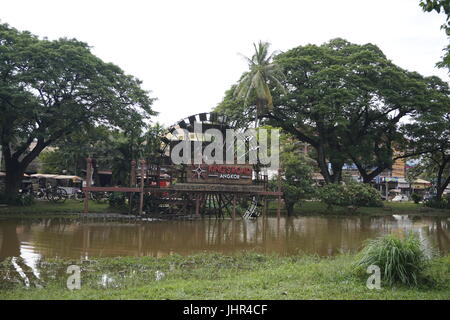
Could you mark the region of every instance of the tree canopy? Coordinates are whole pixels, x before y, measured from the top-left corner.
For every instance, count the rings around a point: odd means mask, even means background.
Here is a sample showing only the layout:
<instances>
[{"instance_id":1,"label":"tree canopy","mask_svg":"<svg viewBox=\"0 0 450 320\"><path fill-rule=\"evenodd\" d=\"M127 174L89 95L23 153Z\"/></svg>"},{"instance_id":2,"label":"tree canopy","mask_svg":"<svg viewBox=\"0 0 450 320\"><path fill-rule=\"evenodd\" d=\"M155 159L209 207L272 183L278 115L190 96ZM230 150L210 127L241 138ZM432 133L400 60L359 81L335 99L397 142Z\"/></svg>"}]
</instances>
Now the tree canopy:
<instances>
[{"instance_id":1,"label":"tree canopy","mask_svg":"<svg viewBox=\"0 0 450 320\"><path fill-rule=\"evenodd\" d=\"M84 127L101 125L128 130L134 130L144 125L146 119L155 114L151 107L154 99L150 97L148 92L142 89L140 81L134 77L126 74L117 66L111 63L106 63L91 53L89 45L74 39L63 39L54 40L40 39L28 32L22 32L2 23L0 31L0 139L7 173L6 178L6 189L8 193L15 193L18 188L18 182L29 164L48 146Z\"/></svg>"},{"instance_id":2,"label":"tree canopy","mask_svg":"<svg viewBox=\"0 0 450 320\"><path fill-rule=\"evenodd\" d=\"M310 144L314 150L313 155L326 182L336 182L342 180L342 167L347 163L355 164L365 182L369 182L385 169L390 168L395 158L407 154L394 155L395 149L401 149L404 145L400 131L401 120L416 113L438 106L445 100L446 94L437 88L446 84L436 78L425 78L417 73L404 70L394 64L373 44L357 45L342 39L334 39L320 46L314 45L299 46L274 57L274 61L278 63L283 70L287 78L282 82L288 93L283 93L273 86L273 110L265 115L265 121L273 126L281 128L303 142ZM243 121L243 111L227 92L224 100L217 109Z\"/></svg>"},{"instance_id":3,"label":"tree canopy","mask_svg":"<svg viewBox=\"0 0 450 320\"><path fill-rule=\"evenodd\" d=\"M445 189L450 183L450 98L448 98L446 103L443 108L436 109L431 112L419 113L404 126L405 133L408 137L409 148L416 151L417 156L415 158L419 161L414 170L419 173L424 173L433 180L437 199L440 200ZM449 91L447 86L445 90Z\"/></svg>"},{"instance_id":4,"label":"tree canopy","mask_svg":"<svg viewBox=\"0 0 450 320\"><path fill-rule=\"evenodd\" d=\"M279 89L284 90L283 86L280 81L284 79L283 73L280 67L277 63L272 61L274 54L269 54L269 43L260 41L257 46L254 42L254 45L255 52L251 58L244 57L248 63L249 67L249 71L243 74L237 85L234 89L234 95L239 98L244 100L244 107L248 105L251 98L256 106L256 123L263 112L271 110L273 108L272 95L269 86L271 84L278 87Z\"/></svg>"},{"instance_id":5,"label":"tree canopy","mask_svg":"<svg viewBox=\"0 0 450 320\"><path fill-rule=\"evenodd\" d=\"M446 22L440 28L446 31L446 35L450 37L450 0L421 0L420 5L424 11L429 12L435 11L438 13L444 13L446 16ZM445 53L441 61L437 63L437 67L447 67L450 71L450 44L444 49Z\"/></svg>"}]
</instances>

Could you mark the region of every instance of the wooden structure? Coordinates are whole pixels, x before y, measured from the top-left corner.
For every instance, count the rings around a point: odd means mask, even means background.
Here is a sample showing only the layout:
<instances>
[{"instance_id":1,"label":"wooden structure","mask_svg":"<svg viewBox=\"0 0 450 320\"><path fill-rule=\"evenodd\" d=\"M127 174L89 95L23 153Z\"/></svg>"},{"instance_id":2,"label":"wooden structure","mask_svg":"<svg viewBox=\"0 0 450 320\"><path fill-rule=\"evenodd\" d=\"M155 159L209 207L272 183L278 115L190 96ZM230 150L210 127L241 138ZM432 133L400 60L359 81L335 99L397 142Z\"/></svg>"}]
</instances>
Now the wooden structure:
<instances>
[{"instance_id":1,"label":"wooden structure","mask_svg":"<svg viewBox=\"0 0 450 320\"><path fill-rule=\"evenodd\" d=\"M279 177L277 191L268 191L268 175L263 173L259 165L237 164L174 164L171 160L171 151L179 143L184 143L179 134L179 129L183 129L191 136L189 140L201 145L202 151L209 143L206 138L205 131L209 129L217 129L225 135L226 129L233 129L233 123L228 123L226 117L213 113L201 113L187 118L168 128L167 132L160 137L161 145L158 157L151 159L148 164L145 160L131 162L130 185L126 187L99 187L91 186L92 168L92 159L87 158L86 183L85 191L84 213L88 212L88 201L90 192L123 192L132 193L130 199L138 199L135 210L138 215L150 214L211 215L222 217L228 215L233 218L240 216L244 218L256 217L267 210L267 198L272 197L277 197L277 216L280 216L281 200L281 182ZM201 124L202 132L195 131L196 124ZM224 154L230 149L224 146Z\"/></svg>"}]
</instances>

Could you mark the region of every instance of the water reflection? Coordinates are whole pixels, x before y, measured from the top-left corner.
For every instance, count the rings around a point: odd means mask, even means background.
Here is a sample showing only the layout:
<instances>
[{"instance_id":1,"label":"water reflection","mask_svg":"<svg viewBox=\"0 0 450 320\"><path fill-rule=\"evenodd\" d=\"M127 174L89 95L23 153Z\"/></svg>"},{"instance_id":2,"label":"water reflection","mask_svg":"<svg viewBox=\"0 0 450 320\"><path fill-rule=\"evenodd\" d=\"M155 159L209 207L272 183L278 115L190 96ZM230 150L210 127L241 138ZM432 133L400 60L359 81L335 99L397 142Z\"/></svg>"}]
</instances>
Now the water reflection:
<instances>
[{"instance_id":1,"label":"water reflection","mask_svg":"<svg viewBox=\"0 0 450 320\"><path fill-rule=\"evenodd\" d=\"M335 217L269 218L254 220L221 220L209 219L197 221L162 221L137 224L94 222L84 222L61 219L47 219L33 222L14 220L0 221L0 260L10 257L21 257L16 262L28 277L39 277L38 271L34 268L39 257L86 258L108 256L151 256L158 257L173 253L184 255L204 251L215 251L229 253L244 250L256 250L261 252L288 255L303 253L317 254L323 256L335 255L341 252L354 252L359 250L364 240L399 230L416 232L428 248L434 248L442 254L448 254L450 250L450 218L428 218L412 219L405 216L392 216L379 218L359 217L341 218Z\"/></svg>"},{"instance_id":2,"label":"water reflection","mask_svg":"<svg viewBox=\"0 0 450 320\"><path fill-rule=\"evenodd\" d=\"M10 283L21 283L26 286L39 286L39 272L36 266L39 259L40 259L40 255L34 252L34 248L29 248L26 244L22 244L18 235L24 229L30 229L30 226L25 226L19 227L17 222L11 221L8 221L0 223L0 262L9 259L9 263L5 264L0 280L5 280Z\"/></svg>"}]
</instances>

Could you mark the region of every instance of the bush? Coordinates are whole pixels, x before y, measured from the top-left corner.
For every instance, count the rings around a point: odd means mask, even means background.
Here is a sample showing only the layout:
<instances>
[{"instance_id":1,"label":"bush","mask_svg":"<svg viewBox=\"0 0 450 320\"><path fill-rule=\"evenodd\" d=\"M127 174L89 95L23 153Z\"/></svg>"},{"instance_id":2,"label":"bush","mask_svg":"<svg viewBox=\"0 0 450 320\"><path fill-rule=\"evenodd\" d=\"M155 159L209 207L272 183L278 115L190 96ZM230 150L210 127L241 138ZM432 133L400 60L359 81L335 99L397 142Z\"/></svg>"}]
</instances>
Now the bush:
<instances>
[{"instance_id":1,"label":"bush","mask_svg":"<svg viewBox=\"0 0 450 320\"><path fill-rule=\"evenodd\" d=\"M381 197L378 191L369 185L360 183L349 183L348 185L330 184L323 187L318 191L319 199L330 207L335 206L344 206L367 207L379 207L383 206Z\"/></svg>"},{"instance_id":2,"label":"bush","mask_svg":"<svg viewBox=\"0 0 450 320\"><path fill-rule=\"evenodd\" d=\"M450 194L446 194L448 195L444 195L441 200L436 199L438 198L433 198L426 201L425 201L424 205L431 208L442 209L450 209Z\"/></svg>"},{"instance_id":3,"label":"bush","mask_svg":"<svg viewBox=\"0 0 450 320\"><path fill-rule=\"evenodd\" d=\"M423 200L423 197L420 195L416 193L414 193L411 195L411 199L415 202L414 203L418 204L419 202Z\"/></svg>"},{"instance_id":4,"label":"bush","mask_svg":"<svg viewBox=\"0 0 450 320\"><path fill-rule=\"evenodd\" d=\"M381 281L391 286L395 283L399 283L410 286L416 286L421 278L427 262L427 258L419 240L415 235L410 234L403 239L397 236L391 235L368 241L365 247L361 252L358 260L354 266L358 269L362 269L366 270L370 265L375 265L379 267L381 271Z\"/></svg>"},{"instance_id":5,"label":"bush","mask_svg":"<svg viewBox=\"0 0 450 320\"><path fill-rule=\"evenodd\" d=\"M119 208L125 206L126 202L126 194L122 192L113 192L109 195L108 200L109 206L113 208Z\"/></svg>"},{"instance_id":6,"label":"bush","mask_svg":"<svg viewBox=\"0 0 450 320\"><path fill-rule=\"evenodd\" d=\"M0 194L0 204L7 204L15 206L28 206L34 204L34 198L32 195L28 194L17 194L16 196L12 196L5 194Z\"/></svg>"},{"instance_id":7,"label":"bush","mask_svg":"<svg viewBox=\"0 0 450 320\"><path fill-rule=\"evenodd\" d=\"M317 193L320 200L324 203L330 208L333 206L344 206L349 205L349 200L345 191L343 185L335 184L329 184L320 188Z\"/></svg>"},{"instance_id":8,"label":"bush","mask_svg":"<svg viewBox=\"0 0 450 320\"><path fill-rule=\"evenodd\" d=\"M351 183L346 186L347 197L349 200L349 205L360 207L382 207L383 204L380 193L374 188L368 184L360 183Z\"/></svg>"},{"instance_id":9,"label":"bush","mask_svg":"<svg viewBox=\"0 0 450 320\"><path fill-rule=\"evenodd\" d=\"M34 198L32 195L28 194L24 195L22 195L18 196L16 200L16 204L22 206L29 206L33 204L34 204Z\"/></svg>"}]
</instances>

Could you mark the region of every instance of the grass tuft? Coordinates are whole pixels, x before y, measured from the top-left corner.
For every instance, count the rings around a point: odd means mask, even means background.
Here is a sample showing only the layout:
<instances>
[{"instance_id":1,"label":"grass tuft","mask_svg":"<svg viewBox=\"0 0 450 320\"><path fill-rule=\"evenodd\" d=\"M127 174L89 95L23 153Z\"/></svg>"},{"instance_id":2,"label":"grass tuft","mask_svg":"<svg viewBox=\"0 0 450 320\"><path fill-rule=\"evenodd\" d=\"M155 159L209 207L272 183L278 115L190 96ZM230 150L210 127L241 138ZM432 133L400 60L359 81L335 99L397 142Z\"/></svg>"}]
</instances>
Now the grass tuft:
<instances>
[{"instance_id":1,"label":"grass tuft","mask_svg":"<svg viewBox=\"0 0 450 320\"><path fill-rule=\"evenodd\" d=\"M419 239L412 233L404 237L392 234L380 238L369 240L359 256L359 258L355 265L357 269L365 269L371 265L377 265L381 270L381 281L391 286L397 283L409 286L417 286L423 277L423 272L427 266L428 258Z\"/></svg>"}]
</instances>

